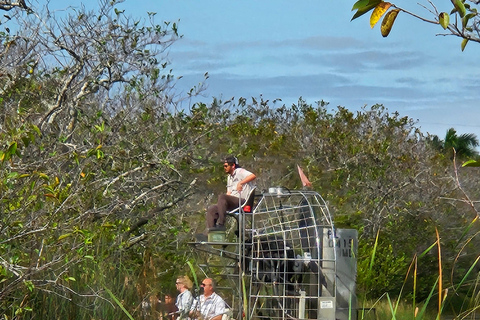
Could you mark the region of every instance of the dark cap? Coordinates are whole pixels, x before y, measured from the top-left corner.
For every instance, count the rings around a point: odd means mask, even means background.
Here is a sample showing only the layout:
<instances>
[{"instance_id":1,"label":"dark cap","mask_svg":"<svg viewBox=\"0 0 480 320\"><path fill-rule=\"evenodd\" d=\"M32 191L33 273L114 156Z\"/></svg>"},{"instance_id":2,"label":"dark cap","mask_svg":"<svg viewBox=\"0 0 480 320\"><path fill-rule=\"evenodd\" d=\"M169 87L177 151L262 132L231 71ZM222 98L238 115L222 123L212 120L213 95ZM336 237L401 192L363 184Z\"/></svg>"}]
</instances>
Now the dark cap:
<instances>
[{"instance_id":1,"label":"dark cap","mask_svg":"<svg viewBox=\"0 0 480 320\"><path fill-rule=\"evenodd\" d=\"M230 164L235 164L236 167L239 167L238 159L234 156L228 156L224 158L224 162Z\"/></svg>"}]
</instances>

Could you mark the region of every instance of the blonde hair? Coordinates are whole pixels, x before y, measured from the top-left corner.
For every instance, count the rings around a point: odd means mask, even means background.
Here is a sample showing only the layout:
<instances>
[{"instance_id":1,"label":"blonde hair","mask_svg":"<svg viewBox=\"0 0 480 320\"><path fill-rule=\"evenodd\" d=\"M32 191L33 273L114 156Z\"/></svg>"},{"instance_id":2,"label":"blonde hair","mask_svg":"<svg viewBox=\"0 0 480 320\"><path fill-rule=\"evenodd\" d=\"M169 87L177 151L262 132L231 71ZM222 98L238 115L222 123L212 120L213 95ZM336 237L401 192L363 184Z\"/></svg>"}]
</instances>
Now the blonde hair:
<instances>
[{"instance_id":1,"label":"blonde hair","mask_svg":"<svg viewBox=\"0 0 480 320\"><path fill-rule=\"evenodd\" d=\"M182 284L189 290L193 287L193 283L187 275L183 276L180 276L176 279Z\"/></svg>"}]
</instances>

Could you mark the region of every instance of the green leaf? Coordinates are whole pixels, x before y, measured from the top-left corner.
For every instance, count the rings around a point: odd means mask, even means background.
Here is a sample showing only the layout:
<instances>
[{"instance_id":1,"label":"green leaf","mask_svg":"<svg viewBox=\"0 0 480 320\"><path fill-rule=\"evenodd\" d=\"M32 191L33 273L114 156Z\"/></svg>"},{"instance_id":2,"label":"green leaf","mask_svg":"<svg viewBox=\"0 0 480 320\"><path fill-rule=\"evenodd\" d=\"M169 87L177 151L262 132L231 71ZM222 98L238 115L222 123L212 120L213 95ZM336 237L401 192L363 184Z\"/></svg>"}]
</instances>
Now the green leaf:
<instances>
[{"instance_id":1,"label":"green leaf","mask_svg":"<svg viewBox=\"0 0 480 320\"><path fill-rule=\"evenodd\" d=\"M7 151L7 154L10 156L14 155L16 153L17 147L17 142L13 142L9 147Z\"/></svg>"},{"instance_id":2,"label":"green leaf","mask_svg":"<svg viewBox=\"0 0 480 320\"><path fill-rule=\"evenodd\" d=\"M443 12L439 14L439 22L441 26L445 29L447 29L449 24L449 17L448 13L444 12Z\"/></svg>"},{"instance_id":3,"label":"green leaf","mask_svg":"<svg viewBox=\"0 0 480 320\"><path fill-rule=\"evenodd\" d=\"M463 39L461 45L461 49L463 52L468 42L468 39Z\"/></svg>"},{"instance_id":4,"label":"green leaf","mask_svg":"<svg viewBox=\"0 0 480 320\"><path fill-rule=\"evenodd\" d=\"M464 163L463 163L462 167L480 167L480 161L476 160L469 160Z\"/></svg>"},{"instance_id":5,"label":"green leaf","mask_svg":"<svg viewBox=\"0 0 480 320\"><path fill-rule=\"evenodd\" d=\"M369 0L358 0L353 6L351 10L356 10L367 5L368 5Z\"/></svg>"},{"instance_id":6,"label":"green leaf","mask_svg":"<svg viewBox=\"0 0 480 320\"><path fill-rule=\"evenodd\" d=\"M30 141L29 137L25 136L24 136L21 138L23 143L25 146L26 147L28 147L30 143Z\"/></svg>"},{"instance_id":7,"label":"green leaf","mask_svg":"<svg viewBox=\"0 0 480 320\"><path fill-rule=\"evenodd\" d=\"M39 128L37 127L39 126L33 125L32 124L32 128L33 128L35 132L37 132L38 135L41 136L41 132Z\"/></svg>"},{"instance_id":8,"label":"green leaf","mask_svg":"<svg viewBox=\"0 0 480 320\"><path fill-rule=\"evenodd\" d=\"M30 292L32 292L35 287L32 281L28 280L25 280L24 283L26 287L27 287Z\"/></svg>"},{"instance_id":9,"label":"green leaf","mask_svg":"<svg viewBox=\"0 0 480 320\"><path fill-rule=\"evenodd\" d=\"M466 14L466 9L464 4L462 0L455 0L454 3L454 5L458 12L461 18L463 18Z\"/></svg>"},{"instance_id":10,"label":"green leaf","mask_svg":"<svg viewBox=\"0 0 480 320\"><path fill-rule=\"evenodd\" d=\"M18 177L19 176L18 172L11 172L7 174L7 178L10 179L14 179Z\"/></svg>"},{"instance_id":11,"label":"green leaf","mask_svg":"<svg viewBox=\"0 0 480 320\"><path fill-rule=\"evenodd\" d=\"M121 301L119 301L117 297L107 288L104 286L105 291L107 292L114 301L122 310L125 314L130 320L135 320L130 313L126 310Z\"/></svg>"},{"instance_id":12,"label":"green leaf","mask_svg":"<svg viewBox=\"0 0 480 320\"><path fill-rule=\"evenodd\" d=\"M351 21L359 17L373 9L379 4L383 1L381 0L370 0L366 1L362 0L357 2L352 10L355 10L355 7L358 6L357 12L354 15L351 20ZM360 4L358 3L361 2Z\"/></svg>"},{"instance_id":13,"label":"green leaf","mask_svg":"<svg viewBox=\"0 0 480 320\"><path fill-rule=\"evenodd\" d=\"M476 16L476 14L474 13L469 13L464 16L462 20L462 24L463 28L466 28L468 24L468 21L472 18Z\"/></svg>"}]
</instances>

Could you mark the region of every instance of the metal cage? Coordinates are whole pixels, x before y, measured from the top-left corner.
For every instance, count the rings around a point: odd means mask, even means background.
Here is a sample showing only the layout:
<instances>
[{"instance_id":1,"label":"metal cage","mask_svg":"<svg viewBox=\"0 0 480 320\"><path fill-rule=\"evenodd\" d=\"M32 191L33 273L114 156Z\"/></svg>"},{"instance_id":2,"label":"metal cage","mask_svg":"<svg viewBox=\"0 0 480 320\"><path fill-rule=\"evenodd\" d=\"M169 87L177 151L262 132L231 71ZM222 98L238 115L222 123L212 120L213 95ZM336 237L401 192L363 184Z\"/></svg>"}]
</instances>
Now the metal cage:
<instances>
[{"instance_id":1,"label":"metal cage","mask_svg":"<svg viewBox=\"0 0 480 320\"><path fill-rule=\"evenodd\" d=\"M240 212L231 222L224 241L195 243L196 248L208 253L206 259L209 263L202 265L205 274L217 278L224 296L230 296L229 300L235 318L280 320L289 319L315 319L319 320L356 319L356 304L355 291L357 232L349 229L335 230L332 217L324 200L319 194L313 191L291 191L285 188L269 188L268 192L264 192L258 199L252 213Z\"/></svg>"}]
</instances>

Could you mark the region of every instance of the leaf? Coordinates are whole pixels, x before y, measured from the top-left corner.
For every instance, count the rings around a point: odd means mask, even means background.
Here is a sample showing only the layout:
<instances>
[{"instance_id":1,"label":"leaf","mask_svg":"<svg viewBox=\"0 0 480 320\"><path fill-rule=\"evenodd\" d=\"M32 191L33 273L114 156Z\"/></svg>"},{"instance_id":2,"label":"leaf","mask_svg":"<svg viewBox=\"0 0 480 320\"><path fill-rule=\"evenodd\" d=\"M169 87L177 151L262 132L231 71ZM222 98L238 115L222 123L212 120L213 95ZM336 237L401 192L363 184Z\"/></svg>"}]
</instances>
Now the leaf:
<instances>
[{"instance_id":1,"label":"leaf","mask_svg":"<svg viewBox=\"0 0 480 320\"><path fill-rule=\"evenodd\" d=\"M382 2L376 6L371 15L370 20L370 25L372 29L380 19L391 6L391 3L387 2Z\"/></svg>"},{"instance_id":2,"label":"leaf","mask_svg":"<svg viewBox=\"0 0 480 320\"><path fill-rule=\"evenodd\" d=\"M444 12L443 12L439 14L439 22L441 26L446 30L449 24L449 17L448 13Z\"/></svg>"},{"instance_id":3,"label":"leaf","mask_svg":"<svg viewBox=\"0 0 480 320\"><path fill-rule=\"evenodd\" d=\"M38 174L38 176L48 181L49 179L48 175L44 173L40 172L36 173Z\"/></svg>"},{"instance_id":4,"label":"leaf","mask_svg":"<svg viewBox=\"0 0 480 320\"><path fill-rule=\"evenodd\" d=\"M468 39L463 38L465 39L462 40L461 47L462 52L463 52L468 42Z\"/></svg>"},{"instance_id":5,"label":"leaf","mask_svg":"<svg viewBox=\"0 0 480 320\"><path fill-rule=\"evenodd\" d=\"M472 18L476 16L476 13L468 13L470 14L466 14L462 19L462 24L463 28L466 28L468 24L468 21Z\"/></svg>"},{"instance_id":6,"label":"leaf","mask_svg":"<svg viewBox=\"0 0 480 320\"><path fill-rule=\"evenodd\" d=\"M373 9L379 4L383 1L381 0L372 0L364 1L362 0L357 2L354 6L353 10L357 9L357 11L354 15L351 20L353 20L361 16L369 11ZM355 7L357 6L358 8Z\"/></svg>"},{"instance_id":7,"label":"leaf","mask_svg":"<svg viewBox=\"0 0 480 320\"><path fill-rule=\"evenodd\" d=\"M21 138L23 143L25 146L26 147L28 147L30 143L30 141L29 137L25 136L24 136Z\"/></svg>"},{"instance_id":8,"label":"leaf","mask_svg":"<svg viewBox=\"0 0 480 320\"><path fill-rule=\"evenodd\" d=\"M57 240L58 240L58 241L68 237L71 236L71 233L67 233L67 234L60 235Z\"/></svg>"},{"instance_id":9,"label":"leaf","mask_svg":"<svg viewBox=\"0 0 480 320\"><path fill-rule=\"evenodd\" d=\"M17 147L17 142L13 142L9 147L7 151L7 154L11 156L12 155L16 153Z\"/></svg>"},{"instance_id":10,"label":"leaf","mask_svg":"<svg viewBox=\"0 0 480 320\"><path fill-rule=\"evenodd\" d=\"M101 225L103 228L112 228L116 227L116 225L111 223L105 223Z\"/></svg>"},{"instance_id":11,"label":"leaf","mask_svg":"<svg viewBox=\"0 0 480 320\"><path fill-rule=\"evenodd\" d=\"M9 172L11 173L7 174L7 179L14 179L18 177L19 176L18 172Z\"/></svg>"},{"instance_id":12,"label":"leaf","mask_svg":"<svg viewBox=\"0 0 480 320\"><path fill-rule=\"evenodd\" d=\"M135 320L125 308L122 303L109 289L104 286L105 291L106 291L115 302L121 309L126 315L130 320Z\"/></svg>"},{"instance_id":13,"label":"leaf","mask_svg":"<svg viewBox=\"0 0 480 320\"><path fill-rule=\"evenodd\" d=\"M458 12L461 18L463 18L466 14L466 9L464 4L462 0L455 0L454 3L454 5Z\"/></svg>"},{"instance_id":14,"label":"leaf","mask_svg":"<svg viewBox=\"0 0 480 320\"><path fill-rule=\"evenodd\" d=\"M469 160L464 163L463 163L462 167L480 167L480 161L474 160Z\"/></svg>"},{"instance_id":15,"label":"leaf","mask_svg":"<svg viewBox=\"0 0 480 320\"><path fill-rule=\"evenodd\" d=\"M24 280L23 282L30 292L32 292L35 287L32 281L28 280Z\"/></svg>"},{"instance_id":16,"label":"leaf","mask_svg":"<svg viewBox=\"0 0 480 320\"><path fill-rule=\"evenodd\" d=\"M39 128L37 127L39 126L33 125L32 124L32 128L33 128L35 132L37 132L38 135L41 136L41 132Z\"/></svg>"},{"instance_id":17,"label":"leaf","mask_svg":"<svg viewBox=\"0 0 480 320\"><path fill-rule=\"evenodd\" d=\"M383 37L387 37L389 34L392 28L396 18L400 10L399 9L395 9L390 11L385 15L385 16L382 22L381 29L381 33Z\"/></svg>"},{"instance_id":18,"label":"leaf","mask_svg":"<svg viewBox=\"0 0 480 320\"><path fill-rule=\"evenodd\" d=\"M365 6L368 5L369 0L358 0L353 6L351 10L356 10Z\"/></svg>"}]
</instances>

